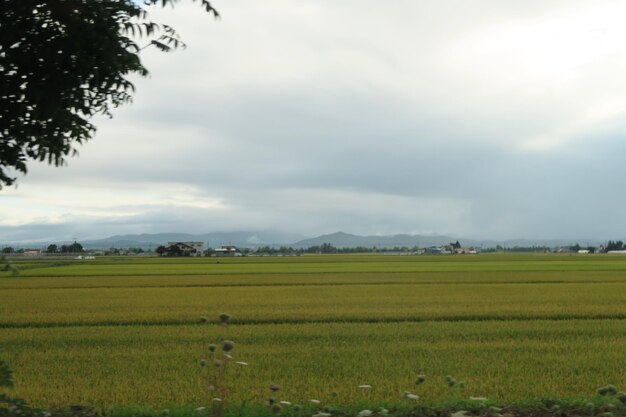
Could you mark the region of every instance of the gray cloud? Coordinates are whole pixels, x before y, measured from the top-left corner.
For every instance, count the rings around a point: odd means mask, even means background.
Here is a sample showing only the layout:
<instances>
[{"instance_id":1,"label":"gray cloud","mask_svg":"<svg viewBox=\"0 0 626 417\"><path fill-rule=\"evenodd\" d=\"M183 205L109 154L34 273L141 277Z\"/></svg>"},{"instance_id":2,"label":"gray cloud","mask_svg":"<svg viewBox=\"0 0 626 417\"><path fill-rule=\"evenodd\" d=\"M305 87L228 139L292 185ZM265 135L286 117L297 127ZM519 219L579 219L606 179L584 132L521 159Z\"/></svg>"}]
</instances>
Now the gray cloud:
<instances>
[{"instance_id":1,"label":"gray cloud","mask_svg":"<svg viewBox=\"0 0 626 417\"><path fill-rule=\"evenodd\" d=\"M190 48L169 56L150 52L144 57L153 77L138 81L135 104L116 112L114 120L98 120L99 136L81 149L81 156L59 170L37 165L16 189L0 195L0 237L82 233L89 237L138 232L231 230L281 228L312 235L340 230L361 233L433 232L483 238L613 237L626 235L626 226L619 221L626 199L620 192L625 146L626 82L618 68L626 64L626 49L615 42L623 34L610 16L626 17L626 8L610 2L532 1L517 6L498 1L482 2L480 8L463 1L378 3L372 2L254 2L239 0L220 6L224 19L214 23L190 4L169 13L155 13L179 28Z\"/></svg>"}]
</instances>

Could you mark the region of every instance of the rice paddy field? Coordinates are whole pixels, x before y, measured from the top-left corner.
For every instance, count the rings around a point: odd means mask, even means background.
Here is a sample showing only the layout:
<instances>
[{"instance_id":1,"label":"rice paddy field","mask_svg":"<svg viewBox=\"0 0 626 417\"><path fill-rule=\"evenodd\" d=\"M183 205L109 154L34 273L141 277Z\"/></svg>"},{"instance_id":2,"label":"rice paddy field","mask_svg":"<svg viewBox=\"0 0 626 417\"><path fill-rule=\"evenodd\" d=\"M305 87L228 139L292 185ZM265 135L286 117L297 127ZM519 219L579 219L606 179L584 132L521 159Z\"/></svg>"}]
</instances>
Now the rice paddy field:
<instances>
[{"instance_id":1,"label":"rice paddy field","mask_svg":"<svg viewBox=\"0 0 626 417\"><path fill-rule=\"evenodd\" d=\"M420 396L420 404L436 404L477 395L501 404L549 397L565 399L591 398L598 387L611 383L626 391L626 257L601 255L490 255L426 256L343 255L261 258L182 258L116 257L88 260L35 259L14 261L21 273L16 278L0 272L0 355L12 365L16 384L13 393L40 407L58 407L76 403L101 407L143 405L158 408L210 404L214 394L207 391L209 368L200 367L200 359L209 358L208 345L227 338L237 343L225 377L229 403L262 404L267 399L269 383L281 385L276 399L304 403L314 398L325 404L389 404L406 402L401 393L408 390ZM199 322L202 315L214 322L222 311L234 316L229 327ZM465 388L449 388L444 381L446 374L464 382ZM426 374L427 381L416 387L416 374Z\"/></svg>"}]
</instances>

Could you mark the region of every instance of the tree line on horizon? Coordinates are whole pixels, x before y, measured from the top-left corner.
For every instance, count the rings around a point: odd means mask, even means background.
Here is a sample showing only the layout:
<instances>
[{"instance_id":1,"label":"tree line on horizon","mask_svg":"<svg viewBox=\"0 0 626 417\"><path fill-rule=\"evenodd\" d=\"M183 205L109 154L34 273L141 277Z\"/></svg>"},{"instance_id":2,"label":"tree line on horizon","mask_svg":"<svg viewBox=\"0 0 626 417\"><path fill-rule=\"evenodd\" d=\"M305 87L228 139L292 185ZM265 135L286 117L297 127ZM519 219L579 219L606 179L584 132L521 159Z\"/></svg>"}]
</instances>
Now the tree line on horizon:
<instances>
[{"instance_id":1,"label":"tree line on horizon","mask_svg":"<svg viewBox=\"0 0 626 417\"><path fill-rule=\"evenodd\" d=\"M357 246L353 247L337 247L328 242L321 245L315 245L304 248L295 248L285 245L277 247L267 245L254 248L238 248L242 255L296 256L307 254L345 254L368 253L417 253L428 252L428 248L416 246L410 247L406 246L382 247ZM626 250L626 246L622 240L609 240L606 244L599 247L589 246L582 246L577 243L573 245L563 247L535 246L523 246L505 247L498 245L493 248L480 248L480 252L485 253L503 252L518 253L548 253L566 249L570 252L577 252L581 250L586 250L590 253L605 253L611 251L617 251ZM166 254L165 246L159 246L153 251L138 247L118 248L113 247L103 251L103 255L117 255L157 253L160 257ZM51 244L42 252L46 254L69 254L90 252L76 241L70 244ZM16 248L12 246L5 246L0 249L0 254L20 254L24 252L24 248ZM462 247L459 241L441 246L451 252ZM212 256L215 252L213 248L209 248L204 251L204 256ZM177 256L176 253L170 255Z\"/></svg>"}]
</instances>

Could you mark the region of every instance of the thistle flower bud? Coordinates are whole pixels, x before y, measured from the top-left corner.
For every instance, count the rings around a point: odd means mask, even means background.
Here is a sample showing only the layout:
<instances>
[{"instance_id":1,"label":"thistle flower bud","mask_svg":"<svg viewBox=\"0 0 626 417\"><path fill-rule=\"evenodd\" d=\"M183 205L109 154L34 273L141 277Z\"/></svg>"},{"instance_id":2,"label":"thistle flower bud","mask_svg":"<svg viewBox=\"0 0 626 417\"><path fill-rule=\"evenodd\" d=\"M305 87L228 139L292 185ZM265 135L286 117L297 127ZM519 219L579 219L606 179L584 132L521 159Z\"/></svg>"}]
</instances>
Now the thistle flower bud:
<instances>
[{"instance_id":1,"label":"thistle flower bud","mask_svg":"<svg viewBox=\"0 0 626 417\"><path fill-rule=\"evenodd\" d=\"M411 393L405 393L405 398L410 400L415 401L419 400L419 396L415 394Z\"/></svg>"},{"instance_id":2,"label":"thistle flower bud","mask_svg":"<svg viewBox=\"0 0 626 417\"><path fill-rule=\"evenodd\" d=\"M199 362L201 367L205 367L207 364L207 363L206 359L201 359Z\"/></svg>"},{"instance_id":3,"label":"thistle flower bud","mask_svg":"<svg viewBox=\"0 0 626 417\"><path fill-rule=\"evenodd\" d=\"M272 383L273 384L270 384L269 388L272 392L276 392L280 390L280 386L276 384Z\"/></svg>"},{"instance_id":4,"label":"thistle flower bud","mask_svg":"<svg viewBox=\"0 0 626 417\"><path fill-rule=\"evenodd\" d=\"M229 314L225 313L221 313L218 317L221 324L228 324L231 319L231 317Z\"/></svg>"},{"instance_id":5,"label":"thistle flower bud","mask_svg":"<svg viewBox=\"0 0 626 417\"><path fill-rule=\"evenodd\" d=\"M459 388L465 388L466 386L466 385L465 381L460 381L458 384Z\"/></svg>"},{"instance_id":6,"label":"thistle flower bud","mask_svg":"<svg viewBox=\"0 0 626 417\"><path fill-rule=\"evenodd\" d=\"M617 388L613 385L609 385L602 387L598 388L597 393L604 396L607 395L615 395L619 394Z\"/></svg>"},{"instance_id":7,"label":"thistle flower bud","mask_svg":"<svg viewBox=\"0 0 626 417\"><path fill-rule=\"evenodd\" d=\"M419 374L416 378L415 384L418 385L422 384L426 379L426 375L422 374L420 376Z\"/></svg>"},{"instance_id":8,"label":"thistle flower bud","mask_svg":"<svg viewBox=\"0 0 626 417\"><path fill-rule=\"evenodd\" d=\"M228 352L232 350L235 346L234 342L233 342L229 340L226 340L222 342L222 349L224 352Z\"/></svg>"},{"instance_id":9,"label":"thistle flower bud","mask_svg":"<svg viewBox=\"0 0 626 417\"><path fill-rule=\"evenodd\" d=\"M208 347L209 351L212 353L216 351L217 347L215 344L210 344Z\"/></svg>"},{"instance_id":10,"label":"thistle flower bud","mask_svg":"<svg viewBox=\"0 0 626 417\"><path fill-rule=\"evenodd\" d=\"M214 366L217 368L219 368L223 366L223 361L219 359L215 359L214 362Z\"/></svg>"}]
</instances>

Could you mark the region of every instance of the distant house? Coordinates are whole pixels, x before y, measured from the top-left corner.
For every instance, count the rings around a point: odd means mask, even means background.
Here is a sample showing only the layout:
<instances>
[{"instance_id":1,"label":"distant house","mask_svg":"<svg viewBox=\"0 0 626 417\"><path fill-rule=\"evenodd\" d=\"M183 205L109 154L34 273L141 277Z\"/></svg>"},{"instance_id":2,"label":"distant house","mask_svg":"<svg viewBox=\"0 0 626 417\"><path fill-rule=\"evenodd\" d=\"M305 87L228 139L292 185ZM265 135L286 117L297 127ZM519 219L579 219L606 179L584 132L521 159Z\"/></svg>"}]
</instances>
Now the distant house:
<instances>
[{"instance_id":1,"label":"distant house","mask_svg":"<svg viewBox=\"0 0 626 417\"><path fill-rule=\"evenodd\" d=\"M243 256L241 252L234 246L230 245L226 245L221 247L214 250L214 253L216 257L232 257Z\"/></svg>"},{"instance_id":2,"label":"distant house","mask_svg":"<svg viewBox=\"0 0 626 417\"><path fill-rule=\"evenodd\" d=\"M23 256L37 256L41 255L42 251L38 249L24 249L23 254Z\"/></svg>"},{"instance_id":3,"label":"distant house","mask_svg":"<svg viewBox=\"0 0 626 417\"><path fill-rule=\"evenodd\" d=\"M169 242L165 252L166 256L202 256L204 243L202 242Z\"/></svg>"}]
</instances>

